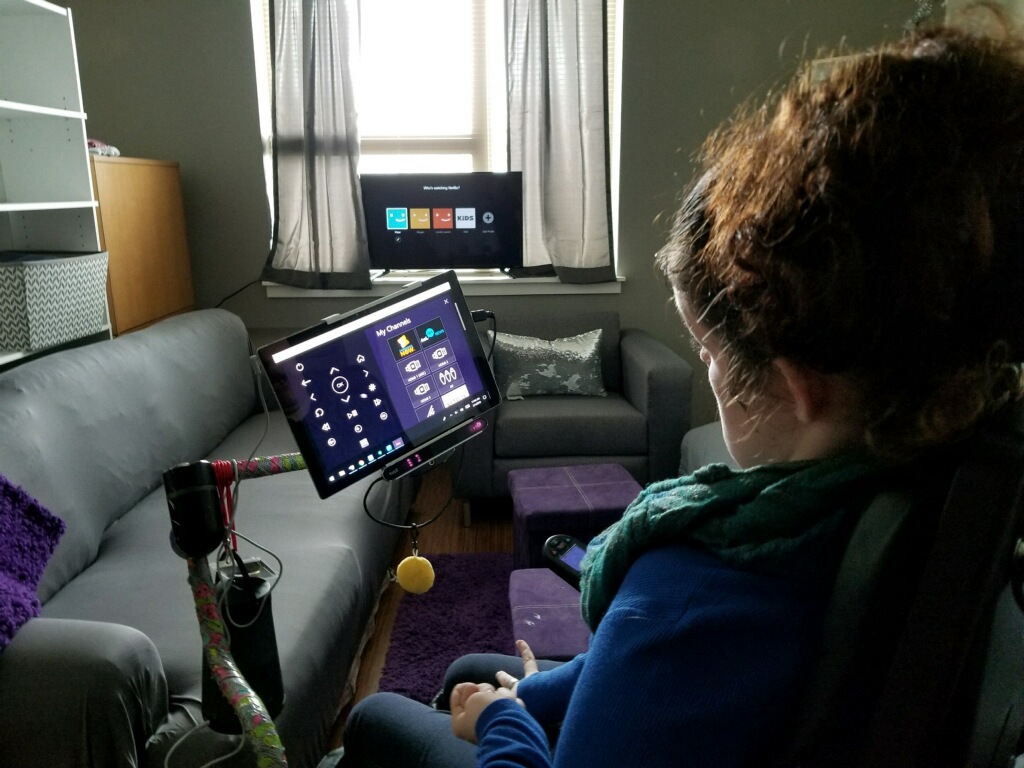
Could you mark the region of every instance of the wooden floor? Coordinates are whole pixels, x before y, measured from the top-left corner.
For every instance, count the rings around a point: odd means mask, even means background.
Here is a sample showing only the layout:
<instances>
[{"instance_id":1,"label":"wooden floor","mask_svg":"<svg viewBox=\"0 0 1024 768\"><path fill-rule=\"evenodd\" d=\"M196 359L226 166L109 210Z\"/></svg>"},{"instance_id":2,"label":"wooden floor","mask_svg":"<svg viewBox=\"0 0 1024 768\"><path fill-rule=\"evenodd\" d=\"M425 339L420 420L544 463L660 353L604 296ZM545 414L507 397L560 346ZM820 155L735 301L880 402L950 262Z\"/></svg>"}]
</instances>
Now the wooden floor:
<instances>
[{"instance_id":1,"label":"wooden floor","mask_svg":"<svg viewBox=\"0 0 1024 768\"><path fill-rule=\"evenodd\" d=\"M423 555L446 553L497 551L511 552L513 537L510 506L497 502L492 510L474 505L472 521L465 526L462 502L451 498L451 484L447 465L443 465L425 474L410 514L409 522L422 523L429 520L451 499L450 506L439 518L418 532L419 551ZM375 619L374 633L361 658L354 697L337 723L332 736L332 748L339 746L348 709L361 699L377 691L394 622L403 590L393 581L382 596ZM393 567L411 553L411 537L406 533L400 540L393 559Z\"/></svg>"}]
</instances>

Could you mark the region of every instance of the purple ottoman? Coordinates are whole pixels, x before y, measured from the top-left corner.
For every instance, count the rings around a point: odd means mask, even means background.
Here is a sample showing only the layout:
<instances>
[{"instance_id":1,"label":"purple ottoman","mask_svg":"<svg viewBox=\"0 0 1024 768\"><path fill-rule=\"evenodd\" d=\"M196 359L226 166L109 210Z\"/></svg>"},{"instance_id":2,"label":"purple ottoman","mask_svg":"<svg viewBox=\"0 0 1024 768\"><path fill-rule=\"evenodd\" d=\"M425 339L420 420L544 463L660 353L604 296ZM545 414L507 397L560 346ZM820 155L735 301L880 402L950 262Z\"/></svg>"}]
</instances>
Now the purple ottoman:
<instances>
[{"instance_id":1,"label":"purple ottoman","mask_svg":"<svg viewBox=\"0 0 1024 768\"><path fill-rule=\"evenodd\" d=\"M541 552L544 542L553 534L569 534L586 543L595 535L620 518L625 509L641 491L641 487L624 468L616 464L595 464L564 467L533 468L513 470L508 473L508 484L513 503L514 544L513 549L513 568L536 568L545 566Z\"/></svg>"},{"instance_id":2,"label":"purple ottoman","mask_svg":"<svg viewBox=\"0 0 1024 768\"><path fill-rule=\"evenodd\" d=\"M581 615L580 593L547 568L515 570L510 574L509 593L514 638L525 640L538 658L558 660L569 659L588 649L590 632Z\"/></svg>"}]
</instances>

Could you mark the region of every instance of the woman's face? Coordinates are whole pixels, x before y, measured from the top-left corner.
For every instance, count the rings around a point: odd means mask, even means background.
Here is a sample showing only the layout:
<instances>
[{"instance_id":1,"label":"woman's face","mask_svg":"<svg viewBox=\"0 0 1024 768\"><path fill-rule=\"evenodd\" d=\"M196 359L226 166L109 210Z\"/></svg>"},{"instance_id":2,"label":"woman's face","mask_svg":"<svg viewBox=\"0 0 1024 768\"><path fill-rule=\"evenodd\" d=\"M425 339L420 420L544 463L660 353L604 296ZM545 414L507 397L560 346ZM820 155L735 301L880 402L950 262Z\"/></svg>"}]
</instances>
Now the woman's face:
<instances>
[{"instance_id":1,"label":"woman's face","mask_svg":"<svg viewBox=\"0 0 1024 768\"><path fill-rule=\"evenodd\" d=\"M768 394L758 400L757 411L735 400L726 389L725 380L731 361L717 334L710 330L694 313L681 295L676 291L675 300L684 322L698 347L699 356L708 368L708 379L716 400L724 439L731 456L742 468L791 459L792 447L788 438L796 425L790 409L775 406L782 405L770 393L780 382L774 381L778 376L773 372Z\"/></svg>"}]
</instances>

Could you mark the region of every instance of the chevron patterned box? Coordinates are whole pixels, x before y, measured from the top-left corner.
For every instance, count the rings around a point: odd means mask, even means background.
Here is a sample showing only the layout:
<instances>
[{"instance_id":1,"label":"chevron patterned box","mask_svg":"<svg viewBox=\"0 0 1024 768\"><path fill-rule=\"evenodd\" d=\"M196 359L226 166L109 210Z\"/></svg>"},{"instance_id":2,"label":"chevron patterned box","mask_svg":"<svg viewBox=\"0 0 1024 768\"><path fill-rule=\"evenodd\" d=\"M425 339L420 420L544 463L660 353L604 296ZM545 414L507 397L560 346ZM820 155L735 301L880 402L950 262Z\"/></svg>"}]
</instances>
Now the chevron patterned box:
<instances>
[{"instance_id":1,"label":"chevron patterned box","mask_svg":"<svg viewBox=\"0 0 1024 768\"><path fill-rule=\"evenodd\" d=\"M0 350L33 351L75 340L104 330L108 324L106 296L107 252L87 254L11 252L0 253Z\"/></svg>"}]
</instances>

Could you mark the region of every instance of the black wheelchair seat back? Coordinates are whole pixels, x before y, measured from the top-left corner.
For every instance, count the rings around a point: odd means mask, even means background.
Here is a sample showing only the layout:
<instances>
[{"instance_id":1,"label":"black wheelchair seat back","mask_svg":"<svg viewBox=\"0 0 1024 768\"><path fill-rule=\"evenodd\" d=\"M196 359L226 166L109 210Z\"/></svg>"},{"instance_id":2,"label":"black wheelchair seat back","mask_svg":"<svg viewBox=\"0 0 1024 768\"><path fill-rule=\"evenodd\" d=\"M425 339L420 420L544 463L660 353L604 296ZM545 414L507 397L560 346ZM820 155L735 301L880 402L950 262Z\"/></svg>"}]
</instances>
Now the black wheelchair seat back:
<instances>
[{"instance_id":1,"label":"black wheelchair seat back","mask_svg":"<svg viewBox=\"0 0 1024 768\"><path fill-rule=\"evenodd\" d=\"M1024 570L1024 403L1019 402L1007 406L952 455L906 479L905 485L880 494L869 504L856 526L838 573L828 611L821 659L802 706L798 727L776 765L884 767L1011 766L1021 753L1024 730L1024 601L1021 586Z\"/></svg>"}]
</instances>

